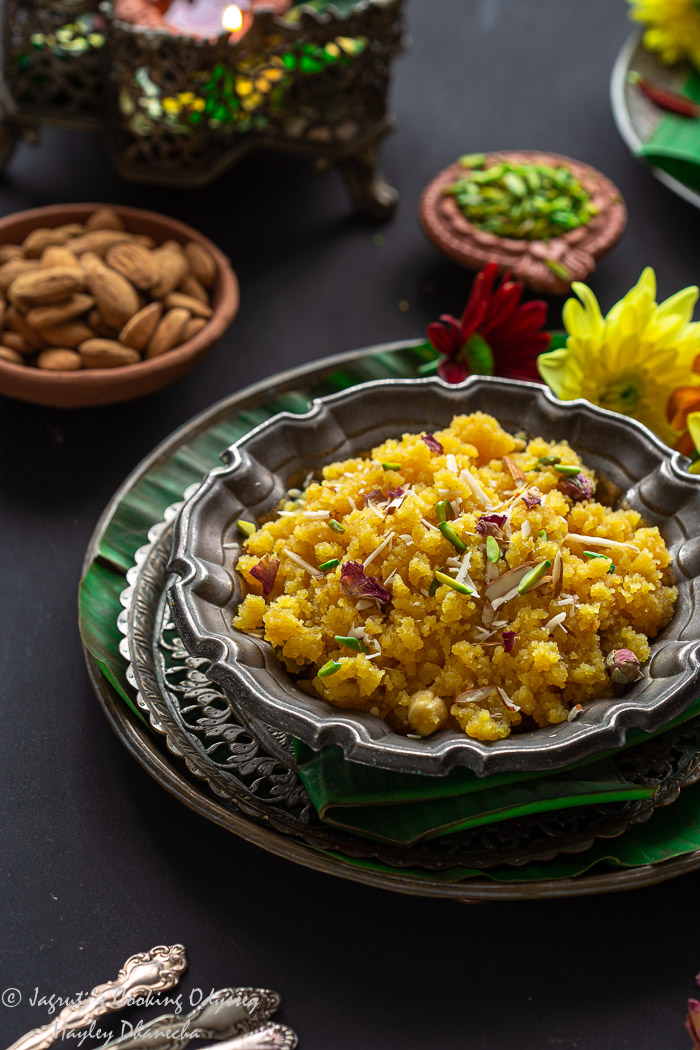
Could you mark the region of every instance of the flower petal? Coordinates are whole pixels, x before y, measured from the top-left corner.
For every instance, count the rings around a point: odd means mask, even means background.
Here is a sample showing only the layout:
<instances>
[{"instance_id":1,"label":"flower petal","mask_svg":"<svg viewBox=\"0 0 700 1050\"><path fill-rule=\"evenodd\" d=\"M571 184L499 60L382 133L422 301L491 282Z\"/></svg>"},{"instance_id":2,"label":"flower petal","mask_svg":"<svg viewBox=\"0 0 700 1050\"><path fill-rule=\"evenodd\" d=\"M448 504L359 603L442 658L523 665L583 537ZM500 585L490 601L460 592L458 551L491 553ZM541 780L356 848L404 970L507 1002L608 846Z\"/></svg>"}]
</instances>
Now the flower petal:
<instances>
[{"instance_id":1,"label":"flower petal","mask_svg":"<svg viewBox=\"0 0 700 1050\"><path fill-rule=\"evenodd\" d=\"M438 375L446 382L452 384L456 384L465 380L469 376L469 372L465 365L448 359L441 361L438 367Z\"/></svg>"}]
</instances>

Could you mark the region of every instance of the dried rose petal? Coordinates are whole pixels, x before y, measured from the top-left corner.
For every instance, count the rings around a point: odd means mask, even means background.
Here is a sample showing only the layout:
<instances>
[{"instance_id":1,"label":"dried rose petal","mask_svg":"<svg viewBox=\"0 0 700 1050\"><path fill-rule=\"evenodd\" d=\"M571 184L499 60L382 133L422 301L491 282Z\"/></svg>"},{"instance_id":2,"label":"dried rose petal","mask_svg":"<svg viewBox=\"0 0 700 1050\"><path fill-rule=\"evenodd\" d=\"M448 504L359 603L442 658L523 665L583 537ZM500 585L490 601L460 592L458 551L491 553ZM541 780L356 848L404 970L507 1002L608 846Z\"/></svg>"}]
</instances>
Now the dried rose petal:
<instances>
[{"instance_id":1,"label":"dried rose petal","mask_svg":"<svg viewBox=\"0 0 700 1050\"><path fill-rule=\"evenodd\" d=\"M492 513L494 514L481 515L477 521L475 526L475 530L478 534L486 536L498 536L506 521L507 516L504 514Z\"/></svg>"},{"instance_id":2,"label":"dried rose petal","mask_svg":"<svg viewBox=\"0 0 700 1050\"><path fill-rule=\"evenodd\" d=\"M421 436L421 439L433 454L442 454L444 451L442 444L436 439L432 433Z\"/></svg>"},{"instance_id":3,"label":"dried rose petal","mask_svg":"<svg viewBox=\"0 0 700 1050\"><path fill-rule=\"evenodd\" d=\"M278 559L271 558L266 554L258 563L249 570L251 576L257 580L262 584L263 595L267 596L273 589L276 579L280 563Z\"/></svg>"},{"instance_id":4,"label":"dried rose petal","mask_svg":"<svg viewBox=\"0 0 700 1050\"><path fill-rule=\"evenodd\" d=\"M387 604L391 601L391 596L376 577L367 576L361 563L357 562L345 562L341 569L340 583L343 590L352 596L378 600L382 605Z\"/></svg>"},{"instance_id":5,"label":"dried rose petal","mask_svg":"<svg viewBox=\"0 0 700 1050\"><path fill-rule=\"evenodd\" d=\"M686 1019L685 1026L692 1040L693 1044L694 1050L700 1050L700 1002L693 999L688 999L688 1013Z\"/></svg>"},{"instance_id":6,"label":"dried rose petal","mask_svg":"<svg viewBox=\"0 0 700 1050\"><path fill-rule=\"evenodd\" d=\"M524 493L521 498L528 510L540 505L542 501L542 496L540 491L537 487L533 486Z\"/></svg>"},{"instance_id":7,"label":"dried rose petal","mask_svg":"<svg viewBox=\"0 0 700 1050\"><path fill-rule=\"evenodd\" d=\"M386 499L384 492L380 489L377 488L369 492L361 494L365 501L380 502L384 502Z\"/></svg>"},{"instance_id":8,"label":"dried rose petal","mask_svg":"<svg viewBox=\"0 0 700 1050\"><path fill-rule=\"evenodd\" d=\"M558 490L575 502L580 502L591 498L593 494L593 484L591 479L583 473L579 473L578 475L561 478L557 486Z\"/></svg>"},{"instance_id":9,"label":"dried rose petal","mask_svg":"<svg viewBox=\"0 0 700 1050\"><path fill-rule=\"evenodd\" d=\"M510 653L514 647L518 636L518 632L506 630L502 632L501 636L503 640L504 653Z\"/></svg>"},{"instance_id":10,"label":"dried rose petal","mask_svg":"<svg viewBox=\"0 0 700 1050\"><path fill-rule=\"evenodd\" d=\"M398 498L405 495L405 490L400 485L397 489L393 489L389 488L387 491L387 498L391 500Z\"/></svg>"},{"instance_id":11,"label":"dried rose petal","mask_svg":"<svg viewBox=\"0 0 700 1050\"><path fill-rule=\"evenodd\" d=\"M626 685L643 678L640 668L640 661L630 649L618 649L610 652L605 661L607 667L610 671L610 676L613 683L619 685Z\"/></svg>"}]
</instances>

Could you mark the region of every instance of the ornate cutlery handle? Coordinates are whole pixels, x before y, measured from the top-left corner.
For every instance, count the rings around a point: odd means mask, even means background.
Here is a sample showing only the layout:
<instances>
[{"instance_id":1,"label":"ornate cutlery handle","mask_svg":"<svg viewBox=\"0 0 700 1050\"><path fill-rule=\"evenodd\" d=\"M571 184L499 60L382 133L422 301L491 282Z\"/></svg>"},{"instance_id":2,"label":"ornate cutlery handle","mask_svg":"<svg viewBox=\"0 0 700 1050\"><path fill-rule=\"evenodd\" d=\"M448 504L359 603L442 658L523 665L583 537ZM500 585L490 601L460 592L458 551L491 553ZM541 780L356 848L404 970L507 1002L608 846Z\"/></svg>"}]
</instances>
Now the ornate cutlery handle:
<instances>
[{"instance_id":1,"label":"ornate cutlery handle","mask_svg":"<svg viewBox=\"0 0 700 1050\"><path fill-rule=\"evenodd\" d=\"M184 945L156 946L148 952L135 954L127 960L114 981L96 986L87 998L78 1003L67 1005L51 1023L30 1031L13 1044L7 1050L45 1050L67 1033L89 1026L94 1020L107 1013L121 1009L126 1006L129 999L155 992L169 989L177 984L187 965Z\"/></svg>"}]
</instances>

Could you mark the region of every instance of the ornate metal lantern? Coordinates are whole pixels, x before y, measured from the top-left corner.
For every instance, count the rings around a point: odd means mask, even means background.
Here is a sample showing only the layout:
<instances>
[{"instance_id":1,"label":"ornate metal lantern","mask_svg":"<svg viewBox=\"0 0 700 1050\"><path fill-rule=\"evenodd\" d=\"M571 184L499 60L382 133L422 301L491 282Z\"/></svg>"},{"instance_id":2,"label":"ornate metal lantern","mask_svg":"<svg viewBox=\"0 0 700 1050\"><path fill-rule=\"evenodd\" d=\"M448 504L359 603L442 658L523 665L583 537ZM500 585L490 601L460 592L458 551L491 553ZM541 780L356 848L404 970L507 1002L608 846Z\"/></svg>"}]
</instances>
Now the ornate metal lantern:
<instances>
[{"instance_id":1,"label":"ornate metal lantern","mask_svg":"<svg viewBox=\"0 0 700 1050\"><path fill-rule=\"evenodd\" d=\"M238 38L223 32L210 39L136 25L117 18L113 3L94 0L6 0L4 14L4 108L0 142L0 163L6 163L19 136L31 137L41 123L97 131L105 136L116 167L125 179L168 185L197 187L210 183L256 146L313 154L319 167L336 164L343 174L357 208L382 217L392 211L398 195L383 179L377 167L378 145L394 121L387 108L392 60L402 48L402 0L361 0L342 12L333 7L293 6L282 15L266 9L258 11Z\"/></svg>"}]
</instances>

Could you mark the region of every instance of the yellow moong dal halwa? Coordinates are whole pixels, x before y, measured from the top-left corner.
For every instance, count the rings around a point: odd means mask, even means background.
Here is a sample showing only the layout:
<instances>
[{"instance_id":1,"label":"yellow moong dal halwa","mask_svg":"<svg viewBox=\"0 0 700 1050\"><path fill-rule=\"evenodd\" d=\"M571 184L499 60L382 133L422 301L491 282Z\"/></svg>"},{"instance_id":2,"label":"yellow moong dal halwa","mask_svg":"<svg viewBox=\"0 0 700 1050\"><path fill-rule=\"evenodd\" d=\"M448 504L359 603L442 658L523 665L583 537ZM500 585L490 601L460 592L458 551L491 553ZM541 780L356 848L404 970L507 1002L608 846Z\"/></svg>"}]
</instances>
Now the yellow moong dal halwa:
<instances>
[{"instance_id":1,"label":"yellow moong dal halwa","mask_svg":"<svg viewBox=\"0 0 700 1050\"><path fill-rule=\"evenodd\" d=\"M568 443L513 437L487 414L457 415L446 430L388 440L365 456L331 464L302 491L291 489L276 518L258 527L239 523L247 538L237 566L248 588L233 625L264 637L302 687L338 707L364 710L385 719L396 731L426 736L440 728L461 728L468 736L487 741L507 737L515 726L529 730L575 717L583 704L612 690L606 657L616 682L632 680L650 653L648 640L670 621L676 596L669 574L670 555L656 527L646 527L634 509L613 510L591 498L597 484Z\"/></svg>"}]
</instances>

